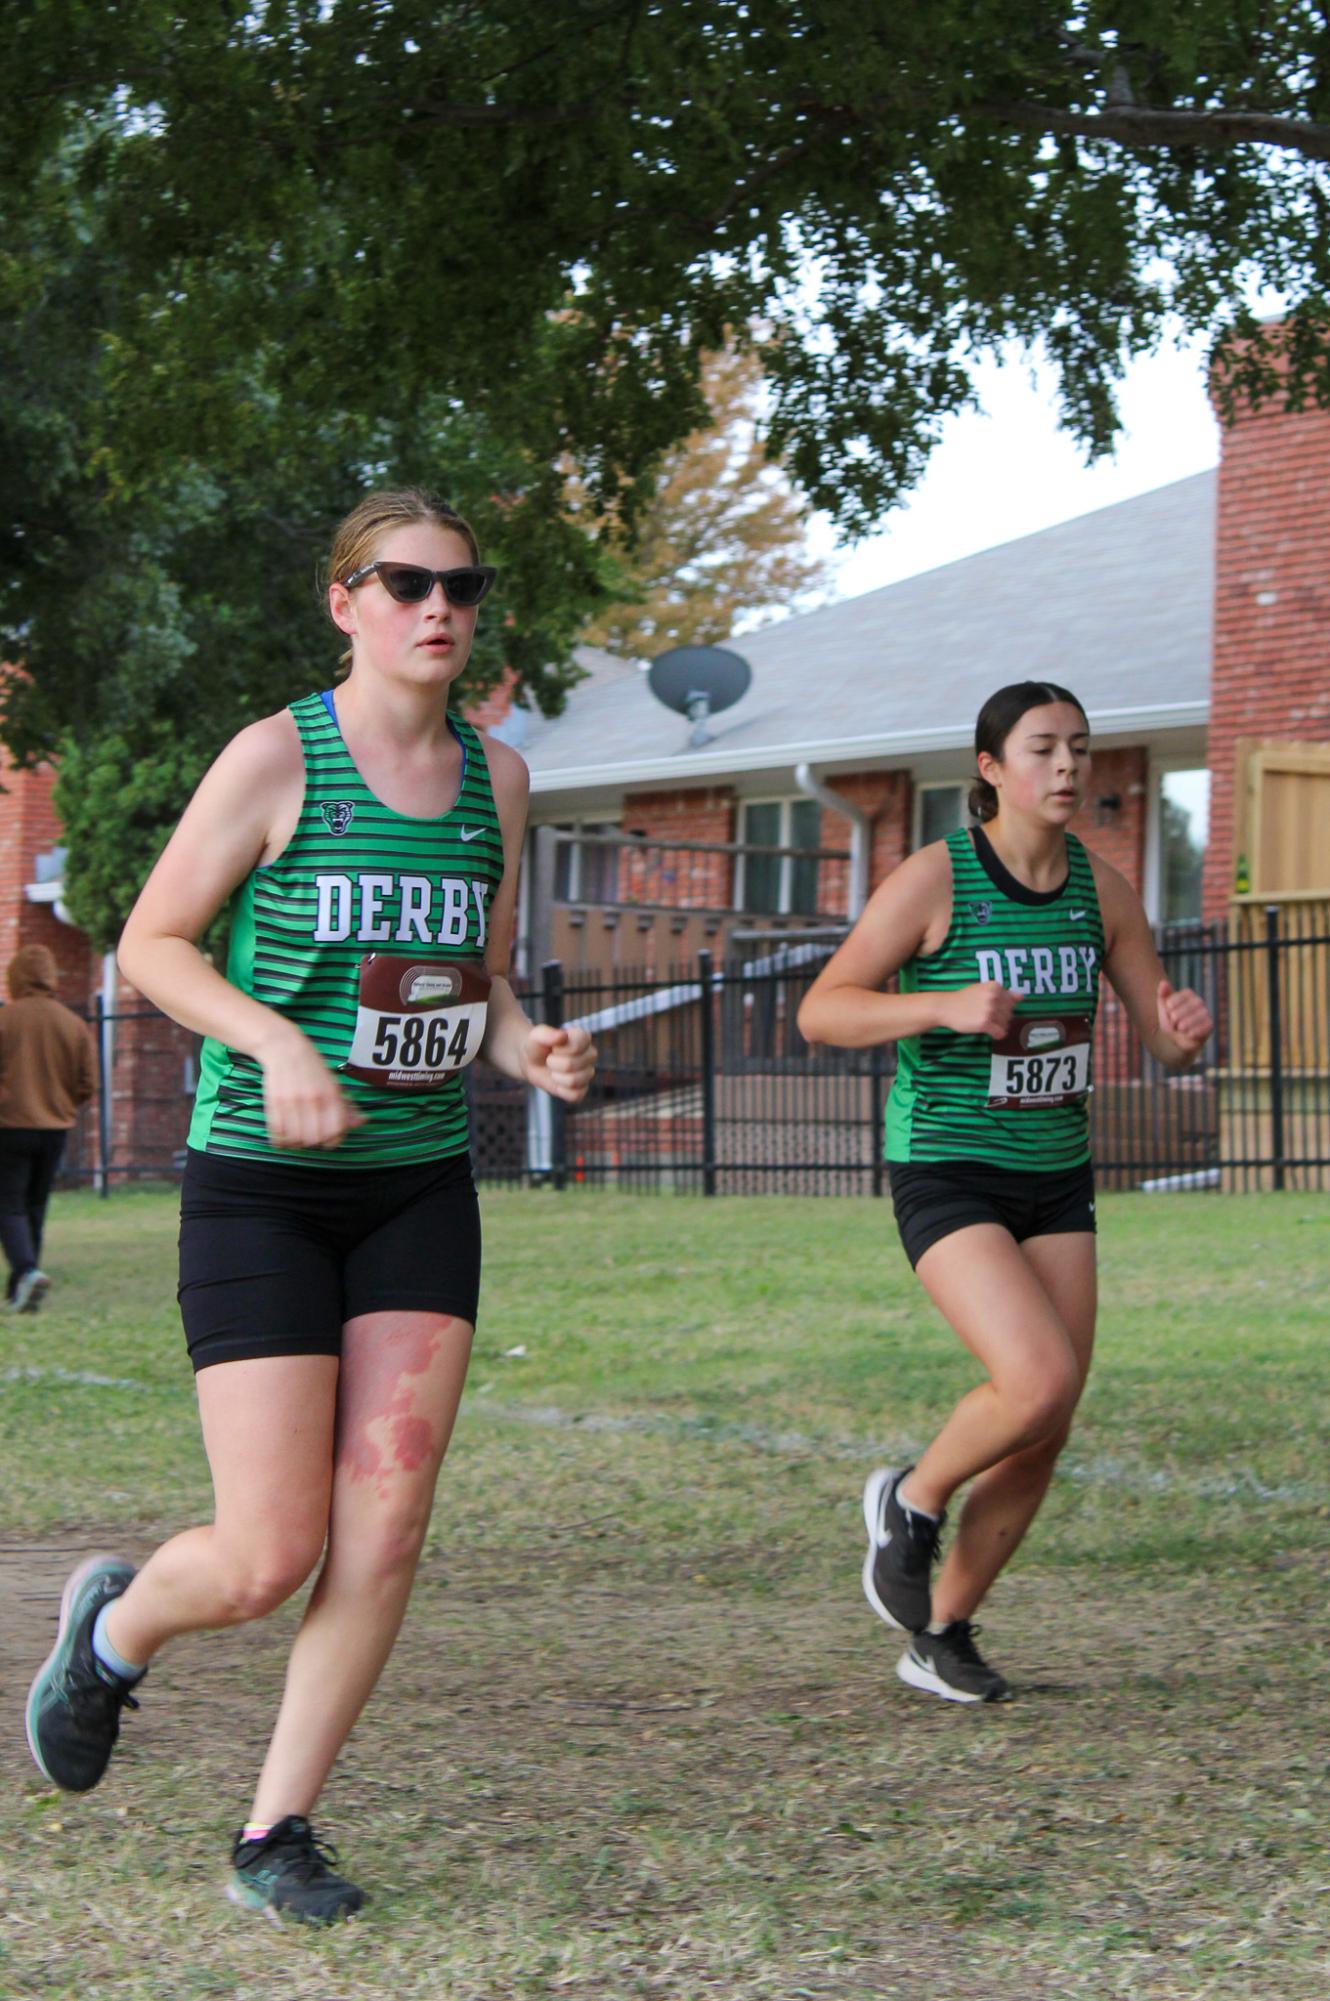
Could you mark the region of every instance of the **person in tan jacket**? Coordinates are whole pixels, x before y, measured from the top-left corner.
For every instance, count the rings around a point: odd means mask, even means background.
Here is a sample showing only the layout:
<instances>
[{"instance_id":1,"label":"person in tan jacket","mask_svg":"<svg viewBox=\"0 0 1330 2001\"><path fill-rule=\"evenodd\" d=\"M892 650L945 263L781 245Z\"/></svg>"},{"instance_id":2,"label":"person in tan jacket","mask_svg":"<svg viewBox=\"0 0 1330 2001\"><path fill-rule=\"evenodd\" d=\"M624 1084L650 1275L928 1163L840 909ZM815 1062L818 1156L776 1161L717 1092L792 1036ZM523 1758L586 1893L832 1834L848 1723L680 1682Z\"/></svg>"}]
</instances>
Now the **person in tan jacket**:
<instances>
[{"instance_id":1,"label":"person in tan jacket","mask_svg":"<svg viewBox=\"0 0 1330 2001\"><path fill-rule=\"evenodd\" d=\"M20 947L7 968L11 1002L0 1010L0 1244L10 1268L8 1296L12 1310L35 1311L49 1288L50 1280L39 1266L48 1198L78 1109L92 1098L96 1089L95 1048L90 1028L55 997L57 973L53 953L42 944Z\"/></svg>"}]
</instances>

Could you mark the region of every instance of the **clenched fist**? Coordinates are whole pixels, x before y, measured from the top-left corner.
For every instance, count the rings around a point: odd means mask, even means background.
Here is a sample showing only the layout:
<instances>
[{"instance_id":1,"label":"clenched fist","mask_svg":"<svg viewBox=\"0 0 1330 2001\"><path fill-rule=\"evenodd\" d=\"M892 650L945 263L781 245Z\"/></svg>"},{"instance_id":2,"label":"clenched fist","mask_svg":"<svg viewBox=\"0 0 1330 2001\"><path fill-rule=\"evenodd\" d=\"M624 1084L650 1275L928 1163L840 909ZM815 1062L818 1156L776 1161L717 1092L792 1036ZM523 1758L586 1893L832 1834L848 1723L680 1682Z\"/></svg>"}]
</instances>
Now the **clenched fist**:
<instances>
[{"instance_id":1,"label":"clenched fist","mask_svg":"<svg viewBox=\"0 0 1330 2001\"><path fill-rule=\"evenodd\" d=\"M1166 978L1159 982L1157 993L1157 1011L1160 1028L1179 1046L1179 1055L1187 1062L1193 1061L1213 1031L1213 1021L1203 1000L1191 989L1174 990Z\"/></svg>"},{"instance_id":2,"label":"clenched fist","mask_svg":"<svg viewBox=\"0 0 1330 2001\"><path fill-rule=\"evenodd\" d=\"M1016 997L999 983L990 981L979 983L942 997L945 1003L943 1025L960 1034L983 1034L999 1041L1007 1032L1016 1006Z\"/></svg>"},{"instance_id":3,"label":"clenched fist","mask_svg":"<svg viewBox=\"0 0 1330 2001\"><path fill-rule=\"evenodd\" d=\"M526 1042L524 1064L527 1082L572 1105L579 1102L587 1091L596 1067L597 1052L588 1030L579 1027L559 1028L545 1024L532 1027Z\"/></svg>"}]
</instances>

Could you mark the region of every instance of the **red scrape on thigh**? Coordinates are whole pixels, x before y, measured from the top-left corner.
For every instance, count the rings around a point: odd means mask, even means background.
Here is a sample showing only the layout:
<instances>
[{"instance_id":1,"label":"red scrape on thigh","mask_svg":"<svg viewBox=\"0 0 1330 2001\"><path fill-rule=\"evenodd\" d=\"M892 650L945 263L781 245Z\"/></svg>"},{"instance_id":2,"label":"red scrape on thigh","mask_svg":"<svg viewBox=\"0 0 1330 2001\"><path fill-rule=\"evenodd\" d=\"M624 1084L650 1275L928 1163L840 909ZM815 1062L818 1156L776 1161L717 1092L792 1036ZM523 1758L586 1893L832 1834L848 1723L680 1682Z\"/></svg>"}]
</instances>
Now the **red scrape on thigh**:
<instances>
[{"instance_id":1,"label":"red scrape on thigh","mask_svg":"<svg viewBox=\"0 0 1330 2001\"><path fill-rule=\"evenodd\" d=\"M369 1435L368 1428L363 1426L353 1430L349 1427L345 1428L338 1440L337 1459L354 1480L374 1479L382 1470L382 1455L378 1446Z\"/></svg>"},{"instance_id":2,"label":"red scrape on thigh","mask_svg":"<svg viewBox=\"0 0 1330 2001\"><path fill-rule=\"evenodd\" d=\"M445 1341L445 1329L436 1321L422 1325L414 1314L405 1323L394 1327L390 1338L368 1348L360 1357L360 1374L353 1410L342 1408L337 1457L353 1480L378 1480L382 1486L385 1476L394 1468L412 1472L427 1464L437 1449L431 1422L413 1412L413 1389L408 1379L428 1373Z\"/></svg>"},{"instance_id":3,"label":"red scrape on thigh","mask_svg":"<svg viewBox=\"0 0 1330 2001\"><path fill-rule=\"evenodd\" d=\"M428 1461L433 1451L434 1443L432 1428L426 1420L418 1417L403 1416L395 1419L392 1425L392 1434L394 1454L397 1464L406 1470L414 1470Z\"/></svg>"}]
</instances>

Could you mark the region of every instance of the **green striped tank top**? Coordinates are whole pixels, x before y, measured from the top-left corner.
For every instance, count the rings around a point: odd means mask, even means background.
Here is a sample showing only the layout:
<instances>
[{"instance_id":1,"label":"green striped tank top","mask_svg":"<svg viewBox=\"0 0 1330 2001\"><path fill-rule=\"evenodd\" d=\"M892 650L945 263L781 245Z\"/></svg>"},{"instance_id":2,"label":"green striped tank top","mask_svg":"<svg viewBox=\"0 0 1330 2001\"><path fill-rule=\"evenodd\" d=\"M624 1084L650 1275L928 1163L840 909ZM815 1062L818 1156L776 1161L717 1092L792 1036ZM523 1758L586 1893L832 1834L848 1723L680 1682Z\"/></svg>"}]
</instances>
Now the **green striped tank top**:
<instances>
[{"instance_id":1,"label":"green striped tank top","mask_svg":"<svg viewBox=\"0 0 1330 2001\"><path fill-rule=\"evenodd\" d=\"M891 1163L973 1160L1012 1170L1054 1173L1089 1159L1088 1099L1094 1026L1105 946L1104 931L1091 865L1080 840L1067 834L1069 874L1058 891L1033 892L1014 879L980 830L960 829L947 838L953 881L952 919L939 951L907 962L900 974L901 992L955 991L983 981L997 981L1019 997L1008 1036L999 1041L940 1028L902 1039L886 1115L885 1157Z\"/></svg>"},{"instance_id":2,"label":"green striped tank top","mask_svg":"<svg viewBox=\"0 0 1330 2001\"><path fill-rule=\"evenodd\" d=\"M428 1089L391 1089L343 1071L366 1011L360 1006L362 962L370 955L401 954L418 988L458 982L445 968L482 965L491 907L504 875L503 843L483 746L473 726L449 716L449 726L462 749L462 783L455 805L435 819L393 812L369 791L342 739L331 693L311 695L291 705L305 759L305 793L299 819L286 850L270 864L256 867L235 893L226 976L236 987L295 1022L314 1042L367 1122L349 1131L336 1149L277 1149L267 1137L260 1066L252 1057L207 1038L188 1144L209 1153L339 1169L418 1163L465 1152L470 1141L462 1079L455 1071Z\"/></svg>"}]
</instances>

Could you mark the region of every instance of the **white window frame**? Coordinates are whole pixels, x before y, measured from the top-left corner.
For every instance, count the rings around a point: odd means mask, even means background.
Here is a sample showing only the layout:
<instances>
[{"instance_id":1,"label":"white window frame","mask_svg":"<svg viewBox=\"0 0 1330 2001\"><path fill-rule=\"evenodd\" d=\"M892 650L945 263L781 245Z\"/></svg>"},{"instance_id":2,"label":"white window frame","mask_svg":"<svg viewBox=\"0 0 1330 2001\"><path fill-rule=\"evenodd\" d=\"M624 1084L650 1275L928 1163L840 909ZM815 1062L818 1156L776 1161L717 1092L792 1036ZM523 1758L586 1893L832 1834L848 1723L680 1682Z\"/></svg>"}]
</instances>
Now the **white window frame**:
<instances>
[{"instance_id":1,"label":"white window frame","mask_svg":"<svg viewBox=\"0 0 1330 2001\"><path fill-rule=\"evenodd\" d=\"M559 831L569 833L619 834L622 830L618 819L607 819L601 814L587 813L550 823ZM565 850L569 856L568 888L564 900L570 903L582 902L581 878L583 859L583 850L579 843L569 843Z\"/></svg>"},{"instance_id":2,"label":"white window frame","mask_svg":"<svg viewBox=\"0 0 1330 2001\"><path fill-rule=\"evenodd\" d=\"M750 806L774 805L780 808L777 839L761 845L792 848L792 809L801 803L819 807L819 848L820 844L820 803L804 793L775 795L745 796L739 802L740 851L737 858L735 893L735 908L740 911L746 910L747 878L747 811ZM779 857L777 908L769 915L789 915L793 873L796 857L790 853Z\"/></svg>"},{"instance_id":3,"label":"white window frame","mask_svg":"<svg viewBox=\"0 0 1330 2001\"><path fill-rule=\"evenodd\" d=\"M965 776L956 778L919 781L915 782L912 818L911 851L916 853L923 844L923 793L943 790L952 790L961 792L961 815L959 823L962 828L971 824L968 802L968 793L974 781L972 777Z\"/></svg>"},{"instance_id":4,"label":"white window frame","mask_svg":"<svg viewBox=\"0 0 1330 2001\"><path fill-rule=\"evenodd\" d=\"M1150 924L1157 927L1162 921L1162 781L1171 772L1208 770L1204 756L1175 754L1162 756L1151 752L1147 761L1147 801L1142 901ZM1213 773L1211 773L1211 802L1213 802Z\"/></svg>"}]
</instances>

